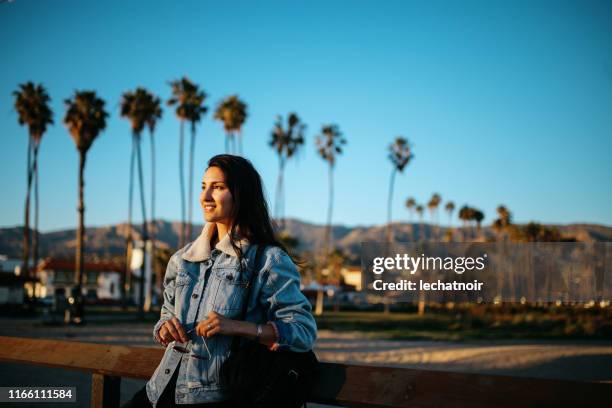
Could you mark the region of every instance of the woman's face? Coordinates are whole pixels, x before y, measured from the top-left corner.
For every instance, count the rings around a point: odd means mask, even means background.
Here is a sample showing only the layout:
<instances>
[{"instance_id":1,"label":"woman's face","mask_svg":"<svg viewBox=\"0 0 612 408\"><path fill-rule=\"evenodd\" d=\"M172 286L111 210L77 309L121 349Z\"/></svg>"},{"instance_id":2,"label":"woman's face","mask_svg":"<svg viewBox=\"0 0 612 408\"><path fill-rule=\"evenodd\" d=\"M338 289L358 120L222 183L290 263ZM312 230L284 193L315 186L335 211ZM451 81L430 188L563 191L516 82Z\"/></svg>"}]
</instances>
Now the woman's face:
<instances>
[{"instance_id":1,"label":"woman's face","mask_svg":"<svg viewBox=\"0 0 612 408\"><path fill-rule=\"evenodd\" d=\"M226 183L225 176L222 170L217 167L209 167L205 172L202 183L202 190L200 196L200 203L204 213L204 217L207 222L215 222L230 225L233 221L231 217L233 206L233 198L229 189Z\"/></svg>"}]
</instances>

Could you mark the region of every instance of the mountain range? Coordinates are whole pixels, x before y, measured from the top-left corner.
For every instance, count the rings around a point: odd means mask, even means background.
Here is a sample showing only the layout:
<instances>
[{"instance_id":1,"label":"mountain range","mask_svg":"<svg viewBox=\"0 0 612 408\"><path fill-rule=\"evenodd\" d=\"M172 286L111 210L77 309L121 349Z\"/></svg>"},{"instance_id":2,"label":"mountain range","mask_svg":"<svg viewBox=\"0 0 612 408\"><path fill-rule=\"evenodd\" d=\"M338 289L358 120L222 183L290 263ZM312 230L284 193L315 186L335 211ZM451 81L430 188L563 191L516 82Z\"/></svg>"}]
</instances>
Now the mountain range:
<instances>
[{"instance_id":1,"label":"mountain range","mask_svg":"<svg viewBox=\"0 0 612 408\"><path fill-rule=\"evenodd\" d=\"M127 229L126 222L114 225L93 227L86 227L85 256L89 259L109 259L125 255L125 236ZM334 245L348 254L350 258L358 262L361 242L384 241L386 225L349 227L335 225L332 229ZM41 258L47 257L70 258L74 257L76 242L76 229L64 229L40 234L40 250ZM306 222L295 219L287 219L284 227L289 235L297 239L298 244L296 249L301 252L307 251L314 252L322 248L325 231L325 226ZM612 227L593 224L571 224L567 225L547 225L551 227L556 227L564 237L572 237L581 242L612 242ZM396 242L414 241L419 238L430 239L444 236L448 227L438 227L425 223L394 223L393 227ZM17 259L21 256L22 226L0 228L0 254ZM158 220L155 224L157 247L175 249L178 245L178 236L181 223ZM455 240L461 241L462 237L474 233L469 227L457 227L453 228ZM480 239L495 238L495 232L489 227L482 227L480 234ZM202 228L202 224L193 224L193 231L197 234ZM137 236L139 227L135 225Z\"/></svg>"}]
</instances>

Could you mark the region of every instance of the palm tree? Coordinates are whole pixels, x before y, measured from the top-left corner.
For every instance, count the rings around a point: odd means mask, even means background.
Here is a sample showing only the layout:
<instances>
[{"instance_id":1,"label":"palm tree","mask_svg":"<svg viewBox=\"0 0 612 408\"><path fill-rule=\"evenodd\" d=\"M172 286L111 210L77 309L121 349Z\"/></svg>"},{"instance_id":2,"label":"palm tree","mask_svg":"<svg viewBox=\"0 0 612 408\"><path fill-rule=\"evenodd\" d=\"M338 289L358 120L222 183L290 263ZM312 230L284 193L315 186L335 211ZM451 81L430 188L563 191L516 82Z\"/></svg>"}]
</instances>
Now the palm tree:
<instances>
[{"instance_id":1,"label":"palm tree","mask_svg":"<svg viewBox=\"0 0 612 408\"><path fill-rule=\"evenodd\" d=\"M302 123L296 113L290 113L287 120L287 127L283 128L283 120L282 116L278 116L271 134L271 139L269 144L276 152L279 158L279 172L277 182L275 206L275 218L281 222L281 229L285 228L284 211L284 189L283 185L284 177L284 170L286 163L298 150L304 143L304 133L306 125Z\"/></svg>"},{"instance_id":2,"label":"palm tree","mask_svg":"<svg viewBox=\"0 0 612 408\"><path fill-rule=\"evenodd\" d=\"M481 230L481 224L484 218L484 214L481 210L475 209L473 211L472 218L475 222L477 226L477 233L479 234Z\"/></svg>"},{"instance_id":3,"label":"palm tree","mask_svg":"<svg viewBox=\"0 0 612 408\"><path fill-rule=\"evenodd\" d=\"M75 271L77 275L77 283L76 290L78 298L77 305L76 322L82 321L84 313L82 298L83 263L83 244L85 227L84 222L84 171L87 153L94 141L105 127L108 114L104 109L105 102L97 96L94 91L76 91L72 99L65 99L65 105L67 110L64 118L64 122L68 128L77 148L79 155L79 166L78 187L79 193L77 212L78 210L78 222Z\"/></svg>"},{"instance_id":4,"label":"palm tree","mask_svg":"<svg viewBox=\"0 0 612 408\"><path fill-rule=\"evenodd\" d=\"M438 208L441 201L441 197L438 193L434 193L429 201L427 205L430 215L432 219L432 222L435 226L435 238L437 239L439 235L439 231L438 230L439 226L438 213Z\"/></svg>"},{"instance_id":5,"label":"palm tree","mask_svg":"<svg viewBox=\"0 0 612 408\"><path fill-rule=\"evenodd\" d=\"M387 212L387 242L392 242L393 238L391 221L392 205L392 200L394 185L395 174L399 171L401 173L404 169L414 157L409 143L407 139L402 137L397 137L393 143L388 147L389 153L388 157L393 166L391 173L389 189Z\"/></svg>"},{"instance_id":6,"label":"palm tree","mask_svg":"<svg viewBox=\"0 0 612 408\"><path fill-rule=\"evenodd\" d=\"M499 205L496 210L497 214L498 214L498 218L494 220L492 224L492 228L496 231L499 241L501 233L507 229L511 224L512 215L508 209L503 205Z\"/></svg>"},{"instance_id":7,"label":"palm tree","mask_svg":"<svg viewBox=\"0 0 612 408\"><path fill-rule=\"evenodd\" d=\"M242 154L242 136L241 129L248 115L247 112L247 105L239 99L237 95L231 95L222 101L218 106L215 113L214 118L222 122L223 122L226 135L225 147L226 153ZM236 137L238 140L238 150L236 150Z\"/></svg>"},{"instance_id":8,"label":"palm tree","mask_svg":"<svg viewBox=\"0 0 612 408\"><path fill-rule=\"evenodd\" d=\"M449 226L451 226L452 222L452 215L455 209L455 205L453 201L448 201L445 206L445 209L449 216Z\"/></svg>"},{"instance_id":9,"label":"palm tree","mask_svg":"<svg viewBox=\"0 0 612 408\"><path fill-rule=\"evenodd\" d=\"M346 139L344 138L337 125L333 124L329 125L324 125L321 130L321 134L317 135L316 140L316 146L319 156L328 163L329 199L324 244L324 255L326 264L329 261L330 249L332 245L332 236L331 232L334 190L333 187L333 172L337 155L342 154L343 147L346 143ZM323 311L323 294L322 289L318 289L315 314L320 315Z\"/></svg>"},{"instance_id":10,"label":"palm tree","mask_svg":"<svg viewBox=\"0 0 612 408\"><path fill-rule=\"evenodd\" d=\"M163 293L163 288L162 275L160 269L155 266L158 259L156 255L156 244L155 199L156 167L156 160L154 136L156 125L158 121L162 116L161 102L160 98L149 93L147 98L145 101L145 111L146 123L149 130L150 138L151 160L151 232L150 230L151 245L152 269L155 271L156 279L160 292Z\"/></svg>"},{"instance_id":11,"label":"palm tree","mask_svg":"<svg viewBox=\"0 0 612 408\"><path fill-rule=\"evenodd\" d=\"M426 237L423 231L424 226L423 221L424 208L422 204L418 204L415 208L415 210L419 218L419 230L418 239Z\"/></svg>"},{"instance_id":12,"label":"palm tree","mask_svg":"<svg viewBox=\"0 0 612 408\"><path fill-rule=\"evenodd\" d=\"M13 92L15 99L14 105L18 115L18 121L20 125L26 125L28 129L27 172L27 184L24 214L22 269L25 275L30 277L29 260L30 229L29 225L30 205L30 196L32 181L35 180L35 223L33 244L34 260L35 267L38 260L38 188L38 165L38 152L40 143L48 125L53 124L53 113L49 107L50 97L42 84L35 85L31 82L19 84L19 89Z\"/></svg>"},{"instance_id":13,"label":"palm tree","mask_svg":"<svg viewBox=\"0 0 612 408\"><path fill-rule=\"evenodd\" d=\"M132 92L127 92L123 94L121 104L121 116L130 120L132 129L132 158L130 170L130 195L128 226L128 232L127 236L131 238L132 225L131 224L131 203L133 180L133 167L134 155L136 155L137 162L142 216L143 220L142 233L142 241L144 242L143 257L143 262L141 267L139 301L139 313L142 315L144 311L144 289L146 262L146 254L148 238L148 226L146 214L146 209L142 166L141 147L141 135L145 125L150 125L150 120L157 120L153 117L159 112L153 111L154 105L155 97L143 88L138 88ZM156 106L159 107L159 100Z\"/></svg>"},{"instance_id":14,"label":"palm tree","mask_svg":"<svg viewBox=\"0 0 612 408\"><path fill-rule=\"evenodd\" d=\"M452 224L452 215L455 209L455 205L453 201L448 201L445 206L445 209L448 214L449 218L449 228L447 232L449 235L449 240L452 240L453 233Z\"/></svg>"},{"instance_id":15,"label":"palm tree","mask_svg":"<svg viewBox=\"0 0 612 408\"><path fill-rule=\"evenodd\" d=\"M207 107L203 105L207 94L199 89L200 88L186 77L181 79L170 82L172 90L172 97L166 102L170 106L177 105L176 110L176 114L180 121L179 162L179 176L181 195L181 209L182 219L180 236L179 241L179 247L183 247L186 241L191 240L193 193L193 160L195 143L196 125L207 111ZM191 135L189 172L188 223L186 223L185 212L185 199L183 153L184 149L184 125L185 121L189 121L191 125Z\"/></svg>"},{"instance_id":16,"label":"palm tree","mask_svg":"<svg viewBox=\"0 0 612 408\"><path fill-rule=\"evenodd\" d=\"M333 124L331 125L325 125L322 127L321 134L316 137L316 146L319 156L328 163L329 198L328 207L324 251L326 256L329 254L331 245L331 229L333 206L334 191L333 186L333 172L336 160L336 156L342 154L342 146L346 144L346 140L342 135L337 125Z\"/></svg>"},{"instance_id":17,"label":"palm tree","mask_svg":"<svg viewBox=\"0 0 612 408\"><path fill-rule=\"evenodd\" d=\"M412 220L415 204L416 206L416 201L414 198L410 197L406 200L405 205L408 210L410 214L410 222L412 222Z\"/></svg>"}]
</instances>

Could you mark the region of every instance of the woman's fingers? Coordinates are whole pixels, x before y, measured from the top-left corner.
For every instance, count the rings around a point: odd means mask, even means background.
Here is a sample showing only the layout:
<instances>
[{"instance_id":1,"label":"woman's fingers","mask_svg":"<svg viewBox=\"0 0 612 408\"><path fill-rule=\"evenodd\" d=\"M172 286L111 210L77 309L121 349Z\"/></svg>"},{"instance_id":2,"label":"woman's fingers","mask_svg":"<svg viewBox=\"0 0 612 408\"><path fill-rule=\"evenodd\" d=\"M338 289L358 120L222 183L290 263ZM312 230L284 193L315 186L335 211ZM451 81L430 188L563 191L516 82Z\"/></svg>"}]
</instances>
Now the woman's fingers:
<instances>
[{"instance_id":1,"label":"woman's fingers","mask_svg":"<svg viewBox=\"0 0 612 408\"><path fill-rule=\"evenodd\" d=\"M205 337L208 338L209 338L215 335L216 334L221 332L221 327L219 326L214 326L213 328L206 331Z\"/></svg>"},{"instance_id":2,"label":"woman's fingers","mask_svg":"<svg viewBox=\"0 0 612 408\"><path fill-rule=\"evenodd\" d=\"M160 330L160 336L164 339L169 342L173 341L186 342L188 341L187 337L180 323L177 318L172 318L164 323L164 324Z\"/></svg>"},{"instance_id":3,"label":"woman's fingers","mask_svg":"<svg viewBox=\"0 0 612 408\"><path fill-rule=\"evenodd\" d=\"M196 331L197 335L206 337L210 337L207 334L208 332L218 325L218 322L210 321L212 320L208 319L198 323L196 326Z\"/></svg>"},{"instance_id":4,"label":"woman's fingers","mask_svg":"<svg viewBox=\"0 0 612 408\"><path fill-rule=\"evenodd\" d=\"M170 320L170 322L173 326L175 330L173 333L175 335L175 339L178 341L183 342L187 342L188 340L187 336L181 324L178 319L175 317Z\"/></svg>"}]
</instances>

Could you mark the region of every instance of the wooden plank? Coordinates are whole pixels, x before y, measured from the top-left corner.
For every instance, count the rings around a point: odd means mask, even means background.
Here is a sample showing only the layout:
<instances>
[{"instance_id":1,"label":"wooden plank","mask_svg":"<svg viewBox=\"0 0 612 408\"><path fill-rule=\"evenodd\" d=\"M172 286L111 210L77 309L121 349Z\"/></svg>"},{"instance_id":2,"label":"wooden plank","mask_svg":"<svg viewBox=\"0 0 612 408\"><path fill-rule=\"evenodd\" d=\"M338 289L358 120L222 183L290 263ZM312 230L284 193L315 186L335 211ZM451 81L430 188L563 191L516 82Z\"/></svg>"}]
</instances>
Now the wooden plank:
<instances>
[{"instance_id":1,"label":"wooden plank","mask_svg":"<svg viewBox=\"0 0 612 408\"><path fill-rule=\"evenodd\" d=\"M612 383L581 382L522 378L515 377L406 369L402 368L365 366L321 363L321 371L310 401L354 407L410 408L429 407L522 407L559 405L564 406L609 406L612 390ZM150 378L162 357L163 349L148 348L9 337L0 337L0 361L6 361L79 370L115 377Z\"/></svg>"},{"instance_id":2,"label":"wooden plank","mask_svg":"<svg viewBox=\"0 0 612 408\"><path fill-rule=\"evenodd\" d=\"M134 347L52 340L5 337L0 336L0 360L19 363L39 365L84 371L122 377L149 379L162 358L164 350L160 348Z\"/></svg>"},{"instance_id":3,"label":"wooden plank","mask_svg":"<svg viewBox=\"0 0 612 408\"><path fill-rule=\"evenodd\" d=\"M120 387L121 377L107 376L102 374L94 373L92 376L92 383L90 407L95 408L114 408L119 406L120 402Z\"/></svg>"},{"instance_id":4,"label":"wooden plank","mask_svg":"<svg viewBox=\"0 0 612 408\"><path fill-rule=\"evenodd\" d=\"M538 379L503 376L431 371L386 367L361 366L326 363L323 366L314 391L310 399L314 402L340 405L352 407L479 407L536 407L556 405L561 406L609 406L612 397L612 383L600 383Z\"/></svg>"}]
</instances>

